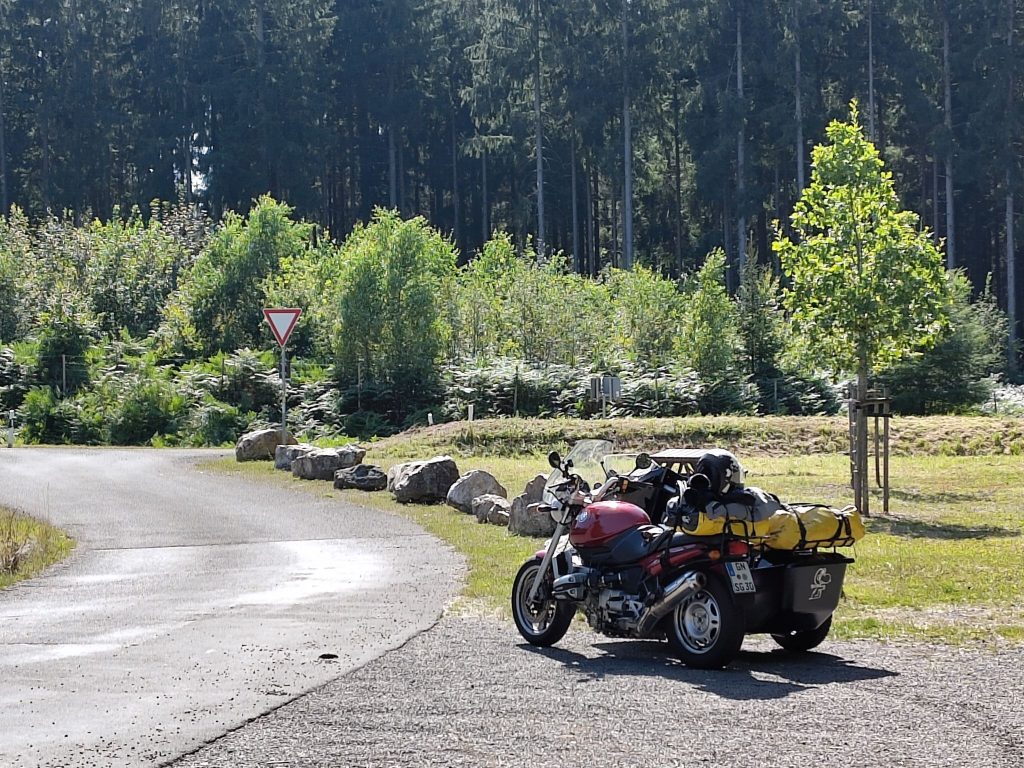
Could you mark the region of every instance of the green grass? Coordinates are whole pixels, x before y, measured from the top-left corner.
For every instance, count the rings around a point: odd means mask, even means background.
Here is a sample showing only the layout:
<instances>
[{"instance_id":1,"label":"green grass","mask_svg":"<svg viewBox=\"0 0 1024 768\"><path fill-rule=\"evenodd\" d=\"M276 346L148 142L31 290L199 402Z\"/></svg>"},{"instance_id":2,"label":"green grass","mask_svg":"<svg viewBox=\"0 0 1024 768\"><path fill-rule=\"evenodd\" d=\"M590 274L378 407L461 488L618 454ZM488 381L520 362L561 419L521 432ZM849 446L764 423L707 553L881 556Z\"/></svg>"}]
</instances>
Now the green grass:
<instances>
[{"instance_id":1,"label":"green grass","mask_svg":"<svg viewBox=\"0 0 1024 768\"><path fill-rule=\"evenodd\" d=\"M1014 455L918 456L893 458L890 470L892 491L890 512L883 515L881 495L873 497L875 515L867 522L869 535L848 552L857 559L848 571L844 600L835 617L835 637L909 639L957 644L995 641L1024 642L1024 610L1019 597L1024 593L1024 507L1018 498L1024 485L1024 462ZM295 480L287 473L274 471L269 464L242 465L227 459L216 464L223 471L244 473L260 480L293 484L335 497L407 516L452 545L468 559L470 572L460 611L504 613L512 578L523 559L542 545L542 541L511 536L503 529L478 524L475 519L444 506L398 505L387 495L333 490L329 484ZM847 458L836 453L785 457L740 455L748 473L748 484L762 487L789 501L819 501L842 507L851 502ZM547 470L544 456L534 453L518 456L458 456L460 472L479 467L491 472L515 495L535 473ZM373 446L366 460L386 467L401 460L432 456L417 442L386 441Z\"/></svg>"},{"instance_id":2,"label":"green grass","mask_svg":"<svg viewBox=\"0 0 1024 768\"><path fill-rule=\"evenodd\" d=\"M10 509L0 508L0 590L19 581L33 577L70 554L75 543L62 531L47 523Z\"/></svg>"}]
</instances>

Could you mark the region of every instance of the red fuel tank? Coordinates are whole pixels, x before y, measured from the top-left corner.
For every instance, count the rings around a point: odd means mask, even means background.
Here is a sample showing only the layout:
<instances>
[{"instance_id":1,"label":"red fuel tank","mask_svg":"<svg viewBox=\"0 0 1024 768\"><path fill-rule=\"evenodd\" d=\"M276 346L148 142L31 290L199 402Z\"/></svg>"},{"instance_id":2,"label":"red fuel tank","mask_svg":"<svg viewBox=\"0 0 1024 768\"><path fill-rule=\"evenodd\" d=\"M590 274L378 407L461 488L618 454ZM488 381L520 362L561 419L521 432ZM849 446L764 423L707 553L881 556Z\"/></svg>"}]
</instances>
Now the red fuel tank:
<instances>
[{"instance_id":1,"label":"red fuel tank","mask_svg":"<svg viewBox=\"0 0 1024 768\"><path fill-rule=\"evenodd\" d=\"M630 528L650 524L650 518L644 510L633 504L621 501L600 501L587 506L577 517L570 530L569 538L572 545L577 548L598 547L606 546L612 539Z\"/></svg>"}]
</instances>

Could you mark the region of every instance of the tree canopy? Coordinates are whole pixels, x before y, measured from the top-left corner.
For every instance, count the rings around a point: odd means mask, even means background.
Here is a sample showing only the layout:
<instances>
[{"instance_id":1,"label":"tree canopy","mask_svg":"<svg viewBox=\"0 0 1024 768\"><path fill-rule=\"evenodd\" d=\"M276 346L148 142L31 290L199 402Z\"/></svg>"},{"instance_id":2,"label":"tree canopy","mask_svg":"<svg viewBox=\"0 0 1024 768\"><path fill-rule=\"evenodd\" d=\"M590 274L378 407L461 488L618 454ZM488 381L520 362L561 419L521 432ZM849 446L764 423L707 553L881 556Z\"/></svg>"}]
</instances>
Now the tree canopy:
<instances>
[{"instance_id":1,"label":"tree canopy","mask_svg":"<svg viewBox=\"0 0 1024 768\"><path fill-rule=\"evenodd\" d=\"M382 205L424 218L452 240L464 258L481 248L494 231L508 231L519 250L542 231L546 253L563 251L577 271L597 274L604 266L625 266L629 230L636 262L675 277L696 268L715 246L725 250L730 290L738 286L741 241L754 261L770 261L771 220L787 220L805 182L808 152L854 97L864 106L866 129L897 183L902 207L920 215L980 292L989 271L1001 307L1012 297L1021 187L1022 17L1017 0L894 0L885 4L866 0L734 0L535 3L524 0L297 0L291 2L96 0L86 4L23 0L0 3L0 212L18 205L33 220L68 211L80 221L144 207L154 198L203 203L215 220L230 209L242 215L265 192L293 207L300 217L342 239Z\"/></svg>"},{"instance_id":2,"label":"tree canopy","mask_svg":"<svg viewBox=\"0 0 1024 768\"><path fill-rule=\"evenodd\" d=\"M837 371L856 371L866 376L875 367L894 363L917 346L927 345L941 329L947 304L942 256L912 212L901 210L890 172L883 171L883 162L861 127L855 104L848 122L832 121L826 130L829 143L814 148L810 183L796 205L792 218L795 241L782 233L773 244L790 283L784 295L796 330L814 341L807 353Z\"/></svg>"}]
</instances>

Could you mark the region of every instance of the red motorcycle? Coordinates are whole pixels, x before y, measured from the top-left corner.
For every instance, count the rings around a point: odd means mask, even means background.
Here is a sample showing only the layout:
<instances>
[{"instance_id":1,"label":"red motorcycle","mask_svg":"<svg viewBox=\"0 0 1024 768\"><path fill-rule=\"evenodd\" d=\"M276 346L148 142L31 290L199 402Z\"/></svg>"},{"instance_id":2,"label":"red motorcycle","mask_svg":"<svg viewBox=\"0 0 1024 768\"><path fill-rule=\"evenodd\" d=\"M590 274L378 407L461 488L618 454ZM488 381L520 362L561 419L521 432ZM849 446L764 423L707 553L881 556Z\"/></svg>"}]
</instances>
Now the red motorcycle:
<instances>
[{"instance_id":1,"label":"red motorcycle","mask_svg":"<svg viewBox=\"0 0 1024 768\"><path fill-rule=\"evenodd\" d=\"M551 646L564 636L577 610L582 612L593 629L611 637L666 637L674 653L690 667L722 668L737 655L746 634L769 633L786 650L807 651L826 639L841 593L846 567L852 560L835 552L767 550L735 535L691 536L668 526L654 525L645 509L612 496L658 498L685 477L660 472L646 453L636 458L634 470L624 475L606 469L602 461L611 449L607 441L581 441L563 461L556 451L549 455L552 471L544 497L557 528L547 547L523 564L513 582L511 601L514 620L521 635L534 646Z\"/></svg>"}]
</instances>

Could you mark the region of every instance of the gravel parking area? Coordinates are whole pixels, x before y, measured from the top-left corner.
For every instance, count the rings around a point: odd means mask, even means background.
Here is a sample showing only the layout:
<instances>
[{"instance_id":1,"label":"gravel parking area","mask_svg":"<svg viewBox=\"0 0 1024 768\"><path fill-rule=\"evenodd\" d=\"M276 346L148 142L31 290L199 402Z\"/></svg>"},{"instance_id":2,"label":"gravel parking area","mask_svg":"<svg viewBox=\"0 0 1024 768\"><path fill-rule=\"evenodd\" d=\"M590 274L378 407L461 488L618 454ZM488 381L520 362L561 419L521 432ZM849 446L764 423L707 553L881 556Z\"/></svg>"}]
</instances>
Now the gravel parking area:
<instances>
[{"instance_id":1,"label":"gravel parking area","mask_svg":"<svg viewBox=\"0 0 1024 768\"><path fill-rule=\"evenodd\" d=\"M523 644L510 621L450 616L403 647L260 718L173 763L174 768L269 766L517 766L529 765L632 766L942 766L982 765L993 768L1020 768L1024 763L1024 648L972 651L939 647L826 642L817 653L795 657L776 650L769 639L748 639L742 656L727 671L692 671L668 657L665 643L611 640L576 625L558 647L542 650Z\"/></svg>"}]
</instances>

